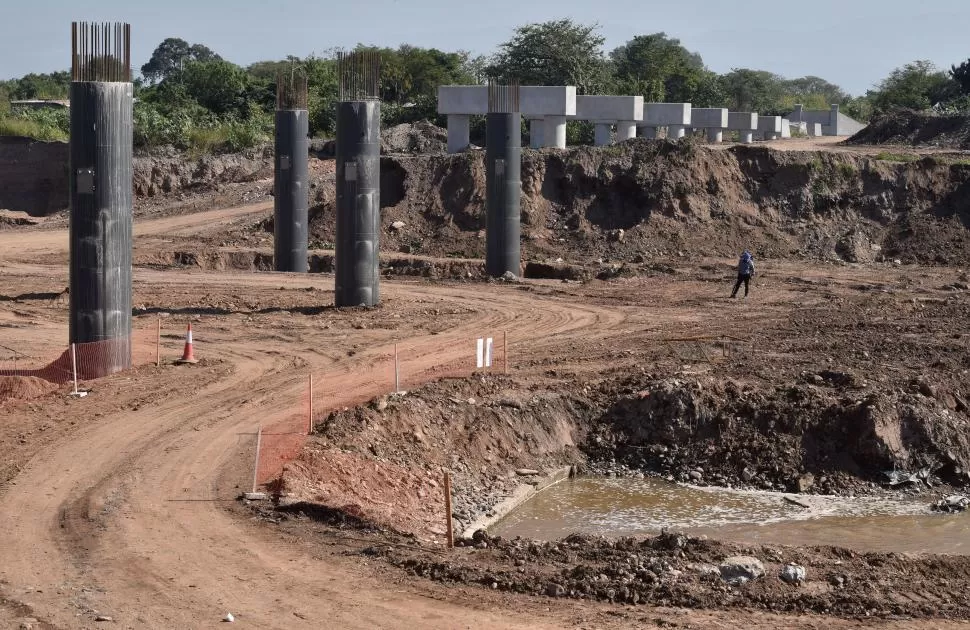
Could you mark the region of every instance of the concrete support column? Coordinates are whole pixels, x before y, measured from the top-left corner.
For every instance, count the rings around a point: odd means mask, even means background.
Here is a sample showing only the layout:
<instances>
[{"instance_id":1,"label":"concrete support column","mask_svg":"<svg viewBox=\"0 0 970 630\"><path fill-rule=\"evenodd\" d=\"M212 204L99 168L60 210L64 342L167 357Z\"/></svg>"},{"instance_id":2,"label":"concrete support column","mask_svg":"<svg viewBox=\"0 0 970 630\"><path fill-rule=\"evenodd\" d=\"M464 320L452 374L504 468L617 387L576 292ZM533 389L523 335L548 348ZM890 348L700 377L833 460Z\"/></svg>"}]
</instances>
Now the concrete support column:
<instances>
[{"instance_id":1,"label":"concrete support column","mask_svg":"<svg viewBox=\"0 0 970 630\"><path fill-rule=\"evenodd\" d=\"M543 139L544 147L566 149L566 116L547 116L544 118Z\"/></svg>"},{"instance_id":2,"label":"concrete support column","mask_svg":"<svg viewBox=\"0 0 970 630\"><path fill-rule=\"evenodd\" d=\"M335 305L339 307L374 306L379 303L380 164L380 102L374 101L343 101L337 103L336 182L336 208Z\"/></svg>"},{"instance_id":3,"label":"concrete support column","mask_svg":"<svg viewBox=\"0 0 970 630\"><path fill-rule=\"evenodd\" d=\"M636 122L632 121L619 121L616 126L616 141L620 142L631 139L636 137L637 133L637 129Z\"/></svg>"},{"instance_id":4,"label":"concrete support column","mask_svg":"<svg viewBox=\"0 0 970 630\"><path fill-rule=\"evenodd\" d=\"M98 346L81 346L77 348L80 378L98 378L129 368L131 364L132 273L132 217L133 85L126 82L75 82L70 87L70 168L69 173L70 215L70 262L69 339L71 343L88 344L98 342Z\"/></svg>"},{"instance_id":5,"label":"concrete support column","mask_svg":"<svg viewBox=\"0 0 970 630\"><path fill-rule=\"evenodd\" d=\"M276 271L306 273L308 269L307 251L308 245L308 198L309 186L308 163L308 111L304 109L277 110L275 120L274 230L274 267Z\"/></svg>"},{"instance_id":6,"label":"concrete support column","mask_svg":"<svg viewBox=\"0 0 970 630\"><path fill-rule=\"evenodd\" d=\"M517 113L488 113L486 117L486 272L492 277L501 277L509 271L517 277L521 275L521 254L520 247L521 225L520 209L521 187L521 115Z\"/></svg>"},{"instance_id":7,"label":"concrete support column","mask_svg":"<svg viewBox=\"0 0 970 630\"><path fill-rule=\"evenodd\" d=\"M639 137L649 139L656 139L657 135L657 129L654 127L650 127L642 126L637 128L638 133Z\"/></svg>"},{"instance_id":8,"label":"concrete support column","mask_svg":"<svg viewBox=\"0 0 970 630\"><path fill-rule=\"evenodd\" d=\"M595 126L594 142L595 146L606 146L611 144L612 140L612 133L611 124L607 123L597 123Z\"/></svg>"},{"instance_id":9,"label":"concrete support column","mask_svg":"<svg viewBox=\"0 0 970 630\"><path fill-rule=\"evenodd\" d=\"M686 126L680 125L669 125L668 128L667 139L680 139L684 137L686 133Z\"/></svg>"},{"instance_id":10,"label":"concrete support column","mask_svg":"<svg viewBox=\"0 0 970 630\"><path fill-rule=\"evenodd\" d=\"M765 132L764 135L764 139L767 141L773 141L778 139L778 137L779 137L777 133L769 132Z\"/></svg>"},{"instance_id":11,"label":"concrete support column","mask_svg":"<svg viewBox=\"0 0 970 630\"><path fill-rule=\"evenodd\" d=\"M723 140L723 130L719 128L711 128L707 130L707 137L709 142L714 143L721 143Z\"/></svg>"},{"instance_id":12,"label":"concrete support column","mask_svg":"<svg viewBox=\"0 0 970 630\"><path fill-rule=\"evenodd\" d=\"M466 150L470 143L470 124L468 115L450 114L447 118L448 142L448 153L456 153Z\"/></svg>"},{"instance_id":13,"label":"concrete support column","mask_svg":"<svg viewBox=\"0 0 970 630\"><path fill-rule=\"evenodd\" d=\"M543 147L543 136L544 120L540 118L535 118L530 120L530 147L533 149L539 149Z\"/></svg>"},{"instance_id":14,"label":"concrete support column","mask_svg":"<svg viewBox=\"0 0 970 630\"><path fill-rule=\"evenodd\" d=\"M740 142L744 144L749 144L753 143L754 139L754 131L740 131L739 134Z\"/></svg>"}]
</instances>

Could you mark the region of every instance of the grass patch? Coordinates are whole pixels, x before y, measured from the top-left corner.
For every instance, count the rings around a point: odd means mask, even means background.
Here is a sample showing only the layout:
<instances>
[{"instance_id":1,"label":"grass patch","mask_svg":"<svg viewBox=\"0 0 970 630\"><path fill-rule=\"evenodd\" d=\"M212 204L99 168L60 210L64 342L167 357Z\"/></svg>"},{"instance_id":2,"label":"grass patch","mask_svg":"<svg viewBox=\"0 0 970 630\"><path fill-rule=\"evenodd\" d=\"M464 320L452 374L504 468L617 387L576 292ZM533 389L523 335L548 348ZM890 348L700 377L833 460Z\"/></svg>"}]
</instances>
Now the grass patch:
<instances>
[{"instance_id":1,"label":"grass patch","mask_svg":"<svg viewBox=\"0 0 970 630\"><path fill-rule=\"evenodd\" d=\"M42 141L67 141L70 135L64 130L56 126L27 118L9 116L0 118L0 136L17 136L31 138Z\"/></svg>"},{"instance_id":2,"label":"grass patch","mask_svg":"<svg viewBox=\"0 0 970 630\"><path fill-rule=\"evenodd\" d=\"M888 161L904 163L911 163L919 160L919 156L908 154L901 154L886 152L881 152L875 156L876 160Z\"/></svg>"}]
</instances>

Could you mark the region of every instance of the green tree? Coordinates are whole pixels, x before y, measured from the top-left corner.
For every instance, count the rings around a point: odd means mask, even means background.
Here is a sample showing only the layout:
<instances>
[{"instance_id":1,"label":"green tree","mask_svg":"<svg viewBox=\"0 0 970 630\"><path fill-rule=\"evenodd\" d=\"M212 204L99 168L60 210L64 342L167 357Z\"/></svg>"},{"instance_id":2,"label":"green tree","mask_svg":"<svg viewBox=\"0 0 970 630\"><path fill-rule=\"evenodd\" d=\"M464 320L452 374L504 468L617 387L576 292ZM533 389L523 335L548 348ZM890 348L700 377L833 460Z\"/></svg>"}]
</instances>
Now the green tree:
<instances>
[{"instance_id":1,"label":"green tree","mask_svg":"<svg viewBox=\"0 0 970 630\"><path fill-rule=\"evenodd\" d=\"M178 75L171 76L169 80L174 79L184 85L185 92L201 105L216 114L220 115L243 110L246 105L245 91L248 87L247 74L239 67L222 59L202 62L189 62Z\"/></svg>"},{"instance_id":2,"label":"green tree","mask_svg":"<svg viewBox=\"0 0 970 630\"><path fill-rule=\"evenodd\" d=\"M575 85L579 94L592 94L601 93L610 81L608 64L603 55L602 46L605 40L599 33L599 26L578 24L569 19L562 19L518 27L513 37L502 45L487 70L488 76L503 80L517 80L524 85Z\"/></svg>"},{"instance_id":3,"label":"green tree","mask_svg":"<svg viewBox=\"0 0 970 630\"><path fill-rule=\"evenodd\" d=\"M762 114L769 114L777 111L782 93L782 78L770 72L747 69L734 69L729 73L723 75L721 79L722 88L725 98L724 104L733 111L744 112L758 112Z\"/></svg>"},{"instance_id":4,"label":"green tree","mask_svg":"<svg viewBox=\"0 0 970 630\"><path fill-rule=\"evenodd\" d=\"M961 94L970 95L970 58L959 65L951 65L950 76L959 86Z\"/></svg>"},{"instance_id":5,"label":"green tree","mask_svg":"<svg viewBox=\"0 0 970 630\"><path fill-rule=\"evenodd\" d=\"M186 63L193 61L205 62L221 60L220 56L204 45L198 44L191 45L183 39L177 38L167 38L157 46L149 61L141 67L141 74L151 83L158 83L183 68Z\"/></svg>"},{"instance_id":6,"label":"green tree","mask_svg":"<svg viewBox=\"0 0 970 630\"><path fill-rule=\"evenodd\" d=\"M946 72L940 71L931 61L917 60L894 70L873 89L866 93L876 113L883 112L896 108L907 108L915 110L926 110L957 97L960 92L960 84Z\"/></svg>"},{"instance_id":7,"label":"green tree","mask_svg":"<svg viewBox=\"0 0 970 630\"><path fill-rule=\"evenodd\" d=\"M647 35L639 35L610 53L618 90L624 93L642 95L648 102L693 102L694 96L703 80L706 70L699 54L688 51L677 39L669 38L664 32Z\"/></svg>"},{"instance_id":8,"label":"green tree","mask_svg":"<svg viewBox=\"0 0 970 630\"><path fill-rule=\"evenodd\" d=\"M68 98L71 79L69 71L60 71L47 74L28 74L21 78L12 82L14 85L11 90L11 100L46 99L64 99Z\"/></svg>"}]
</instances>

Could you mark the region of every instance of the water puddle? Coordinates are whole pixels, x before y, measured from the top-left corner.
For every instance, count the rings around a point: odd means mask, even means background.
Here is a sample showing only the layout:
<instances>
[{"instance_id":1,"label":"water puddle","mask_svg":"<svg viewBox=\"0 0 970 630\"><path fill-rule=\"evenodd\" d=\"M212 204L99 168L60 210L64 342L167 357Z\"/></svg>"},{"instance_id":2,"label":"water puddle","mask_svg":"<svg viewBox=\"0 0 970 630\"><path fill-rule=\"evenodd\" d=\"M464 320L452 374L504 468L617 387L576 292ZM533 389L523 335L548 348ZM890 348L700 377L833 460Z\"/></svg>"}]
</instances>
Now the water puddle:
<instances>
[{"instance_id":1,"label":"water puddle","mask_svg":"<svg viewBox=\"0 0 970 630\"><path fill-rule=\"evenodd\" d=\"M655 479L625 479L581 478L560 483L534 497L502 520L490 533L509 537L518 536L551 541L576 532L612 536L652 535L664 528L750 544L819 545L837 545L864 551L970 554L970 513L946 515L930 513L927 500L918 501L889 498L788 495L779 493L684 486ZM805 504L807 508L791 503L786 497Z\"/></svg>"}]
</instances>

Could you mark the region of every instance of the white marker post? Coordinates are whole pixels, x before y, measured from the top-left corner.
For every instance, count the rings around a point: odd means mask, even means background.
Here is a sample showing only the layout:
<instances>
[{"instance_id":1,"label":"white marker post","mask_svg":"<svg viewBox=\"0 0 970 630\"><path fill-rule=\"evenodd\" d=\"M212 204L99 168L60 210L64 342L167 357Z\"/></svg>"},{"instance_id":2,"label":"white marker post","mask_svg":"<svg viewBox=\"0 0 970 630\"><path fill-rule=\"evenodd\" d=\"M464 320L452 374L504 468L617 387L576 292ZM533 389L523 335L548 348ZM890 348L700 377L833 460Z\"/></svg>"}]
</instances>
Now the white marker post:
<instances>
[{"instance_id":1,"label":"white marker post","mask_svg":"<svg viewBox=\"0 0 970 630\"><path fill-rule=\"evenodd\" d=\"M258 473L261 442L261 438L262 430L261 425L259 425L256 438L256 445L254 467L252 489L252 493L256 494L257 488Z\"/></svg>"},{"instance_id":2,"label":"white marker post","mask_svg":"<svg viewBox=\"0 0 970 630\"><path fill-rule=\"evenodd\" d=\"M77 370L76 361L76 346L73 342L70 347L71 351L73 382L73 391L68 395L76 397L85 397L89 392L78 390Z\"/></svg>"},{"instance_id":3,"label":"white marker post","mask_svg":"<svg viewBox=\"0 0 970 630\"><path fill-rule=\"evenodd\" d=\"M476 368L481 370L484 366L484 338L477 338L476 357Z\"/></svg>"},{"instance_id":4,"label":"white marker post","mask_svg":"<svg viewBox=\"0 0 970 630\"><path fill-rule=\"evenodd\" d=\"M491 368L492 364L493 350L493 338L487 337L485 344L485 353L484 362L486 368Z\"/></svg>"}]
</instances>

